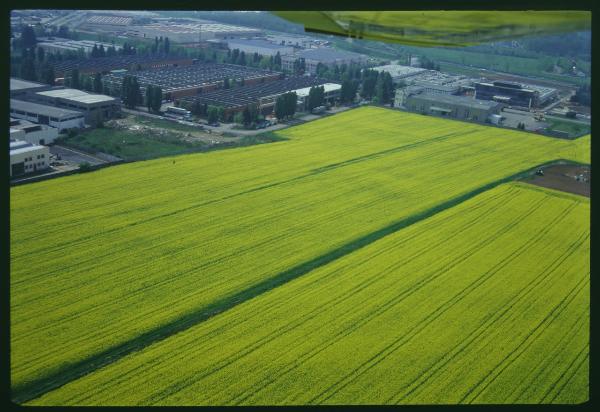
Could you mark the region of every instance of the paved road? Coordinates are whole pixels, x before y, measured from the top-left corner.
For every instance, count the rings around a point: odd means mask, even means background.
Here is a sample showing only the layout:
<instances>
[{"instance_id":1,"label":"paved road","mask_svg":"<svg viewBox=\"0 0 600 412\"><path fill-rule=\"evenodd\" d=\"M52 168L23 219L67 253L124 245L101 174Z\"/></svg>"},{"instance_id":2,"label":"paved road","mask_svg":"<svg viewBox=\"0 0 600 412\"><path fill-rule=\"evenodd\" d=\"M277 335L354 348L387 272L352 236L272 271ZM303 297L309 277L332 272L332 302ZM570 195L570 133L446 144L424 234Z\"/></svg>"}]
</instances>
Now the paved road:
<instances>
[{"instance_id":1,"label":"paved road","mask_svg":"<svg viewBox=\"0 0 600 412\"><path fill-rule=\"evenodd\" d=\"M54 145L50 147L50 154L60 155L62 161L74 163L78 164L86 162L92 165L96 165L106 163L108 162L90 154L85 153L78 150L73 149L58 145Z\"/></svg>"}]
</instances>

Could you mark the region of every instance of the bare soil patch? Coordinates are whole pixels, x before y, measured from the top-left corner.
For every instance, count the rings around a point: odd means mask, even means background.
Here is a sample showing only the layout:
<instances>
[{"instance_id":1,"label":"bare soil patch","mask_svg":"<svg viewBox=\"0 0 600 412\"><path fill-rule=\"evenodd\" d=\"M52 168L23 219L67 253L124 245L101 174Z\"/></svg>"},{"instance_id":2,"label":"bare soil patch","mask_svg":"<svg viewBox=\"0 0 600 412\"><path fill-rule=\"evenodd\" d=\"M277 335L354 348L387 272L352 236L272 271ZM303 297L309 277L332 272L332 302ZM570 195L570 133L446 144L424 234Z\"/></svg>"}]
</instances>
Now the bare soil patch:
<instances>
[{"instance_id":1,"label":"bare soil patch","mask_svg":"<svg viewBox=\"0 0 600 412\"><path fill-rule=\"evenodd\" d=\"M562 164L560 165L554 165L542 168L543 175L535 174L523 180L524 182L548 188L584 196L590 197L591 175L591 166L572 165Z\"/></svg>"}]
</instances>

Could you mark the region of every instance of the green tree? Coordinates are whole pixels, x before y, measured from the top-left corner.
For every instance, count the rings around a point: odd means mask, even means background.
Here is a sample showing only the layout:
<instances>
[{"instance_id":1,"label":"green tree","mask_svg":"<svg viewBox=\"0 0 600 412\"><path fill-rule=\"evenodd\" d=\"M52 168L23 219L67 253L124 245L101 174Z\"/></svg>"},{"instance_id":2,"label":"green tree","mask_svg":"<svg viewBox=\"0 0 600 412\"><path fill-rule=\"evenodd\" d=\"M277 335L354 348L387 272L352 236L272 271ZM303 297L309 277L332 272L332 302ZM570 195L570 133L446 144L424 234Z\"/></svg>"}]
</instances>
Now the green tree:
<instances>
[{"instance_id":1,"label":"green tree","mask_svg":"<svg viewBox=\"0 0 600 412\"><path fill-rule=\"evenodd\" d=\"M273 60L273 69L279 71L277 70L281 70L282 63L281 58L281 56L279 52L277 52Z\"/></svg>"},{"instance_id":2,"label":"green tree","mask_svg":"<svg viewBox=\"0 0 600 412\"><path fill-rule=\"evenodd\" d=\"M308 101L308 105L307 110L311 111L315 108L324 104L324 86L314 86L309 90Z\"/></svg>"},{"instance_id":3,"label":"green tree","mask_svg":"<svg viewBox=\"0 0 600 412\"><path fill-rule=\"evenodd\" d=\"M125 106L131 109L135 108L141 101L141 97L139 84L136 76L125 76L123 79L121 97Z\"/></svg>"},{"instance_id":4,"label":"green tree","mask_svg":"<svg viewBox=\"0 0 600 412\"><path fill-rule=\"evenodd\" d=\"M217 122L219 117L218 110L218 108L214 106L208 106L207 113L207 119L209 124Z\"/></svg>"},{"instance_id":5,"label":"green tree","mask_svg":"<svg viewBox=\"0 0 600 412\"><path fill-rule=\"evenodd\" d=\"M44 62L45 60L45 50L41 47L37 47L37 59L40 64Z\"/></svg>"},{"instance_id":6,"label":"green tree","mask_svg":"<svg viewBox=\"0 0 600 412\"><path fill-rule=\"evenodd\" d=\"M22 28L21 32L20 43L23 51L32 48L37 44L37 40L35 32L32 26L27 25Z\"/></svg>"},{"instance_id":7,"label":"green tree","mask_svg":"<svg viewBox=\"0 0 600 412\"><path fill-rule=\"evenodd\" d=\"M68 26L64 25L61 25L56 36L66 38L70 38L71 34Z\"/></svg>"},{"instance_id":8,"label":"green tree","mask_svg":"<svg viewBox=\"0 0 600 412\"><path fill-rule=\"evenodd\" d=\"M93 91L94 87L94 85L91 77L86 75L83 84L83 89L87 91Z\"/></svg>"},{"instance_id":9,"label":"green tree","mask_svg":"<svg viewBox=\"0 0 600 412\"><path fill-rule=\"evenodd\" d=\"M55 75L54 66L49 64L46 64L42 67L40 77L40 81L44 83L52 86L55 85Z\"/></svg>"},{"instance_id":10,"label":"green tree","mask_svg":"<svg viewBox=\"0 0 600 412\"><path fill-rule=\"evenodd\" d=\"M35 65L34 60L30 58L25 58L22 62L20 69L20 75L23 79L32 81L36 81L37 79L36 69Z\"/></svg>"},{"instance_id":11,"label":"green tree","mask_svg":"<svg viewBox=\"0 0 600 412\"><path fill-rule=\"evenodd\" d=\"M165 37L164 40L164 53L167 55L169 55L170 51L170 41L168 37Z\"/></svg>"},{"instance_id":12,"label":"green tree","mask_svg":"<svg viewBox=\"0 0 600 412\"><path fill-rule=\"evenodd\" d=\"M283 119L287 114L286 99L285 101L284 95L282 95L277 97L274 109L275 115L278 119Z\"/></svg>"},{"instance_id":13,"label":"green tree","mask_svg":"<svg viewBox=\"0 0 600 412\"><path fill-rule=\"evenodd\" d=\"M93 91L96 93L102 93L103 91L102 76L99 72L95 74L93 82Z\"/></svg>"},{"instance_id":14,"label":"green tree","mask_svg":"<svg viewBox=\"0 0 600 412\"><path fill-rule=\"evenodd\" d=\"M291 117L295 114L296 110L297 102L297 94L294 92L289 92L285 94L284 93L283 99L284 97L285 112L285 116L287 117Z\"/></svg>"},{"instance_id":15,"label":"green tree","mask_svg":"<svg viewBox=\"0 0 600 412\"><path fill-rule=\"evenodd\" d=\"M69 72L68 79L68 84L71 88L80 89L81 87L81 81L79 71L78 69L74 69Z\"/></svg>"},{"instance_id":16,"label":"green tree","mask_svg":"<svg viewBox=\"0 0 600 412\"><path fill-rule=\"evenodd\" d=\"M234 116L233 121L238 124L243 125L244 121L244 117L242 112L237 112Z\"/></svg>"}]
</instances>

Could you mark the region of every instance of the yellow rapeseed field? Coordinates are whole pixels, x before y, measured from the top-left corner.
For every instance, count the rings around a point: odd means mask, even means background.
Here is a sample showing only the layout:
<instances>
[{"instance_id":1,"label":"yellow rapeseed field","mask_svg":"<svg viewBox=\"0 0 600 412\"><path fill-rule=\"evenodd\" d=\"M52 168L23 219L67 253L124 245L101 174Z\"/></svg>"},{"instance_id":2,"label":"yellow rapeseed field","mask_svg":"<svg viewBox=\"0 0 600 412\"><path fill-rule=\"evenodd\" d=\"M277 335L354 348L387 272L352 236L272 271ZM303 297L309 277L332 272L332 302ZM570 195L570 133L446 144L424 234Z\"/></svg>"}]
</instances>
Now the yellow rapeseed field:
<instances>
[{"instance_id":1,"label":"yellow rapeseed field","mask_svg":"<svg viewBox=\"0 0 600 412\"><path fill-rule=\"evenodd\" d=\"M409 223L411 218L457 202L492 183L556 158L589 163L589 136L574 142L377 108L360 108L279 132L287 141L218 152L180 156L117 166L89 173L11 188L11 376L15 399L29 399L92 370L101 364L165 338L237 303L259 295Z\"/></svg>"},{"instance_id":2,"label":"yellow rapeseed field","mask_svg":"<svg viewBox=\"0 0 600 412\"><path fill-rule=\"evenodd\" d=\"M522 184L505 184L375 242L362 249L194 327L37 399L33 405L233 405L362 404L542 403L578 403L588 400L589 316L589 199Z\"/></svg>"}]
</instances>

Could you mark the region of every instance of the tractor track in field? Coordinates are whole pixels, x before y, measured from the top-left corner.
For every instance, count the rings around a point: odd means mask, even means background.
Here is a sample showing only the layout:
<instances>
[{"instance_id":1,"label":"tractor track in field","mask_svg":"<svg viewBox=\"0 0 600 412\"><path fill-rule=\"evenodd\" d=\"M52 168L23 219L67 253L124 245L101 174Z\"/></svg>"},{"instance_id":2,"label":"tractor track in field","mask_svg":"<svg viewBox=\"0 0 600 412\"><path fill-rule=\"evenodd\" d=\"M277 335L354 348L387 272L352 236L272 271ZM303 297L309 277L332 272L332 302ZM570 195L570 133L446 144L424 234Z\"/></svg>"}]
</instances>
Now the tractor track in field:
<instances>
[{"instance_id":1,"label":"tractor track in field","mask_svg":"<svg viewBox=\"0 0 600 412\"><path fill-rule=\"evenodd\" d=\"M428 369L420 373L420 375L402 389L405 393L394 396L386 401L386 404L391 403L396 404L405 399L419 389L449 363L460 355L470 345L483 335L486 330L507 315L514 306L534 291L537 286L549 277L564 259L560 256L548 265L546 269L533 279L516 295L503 305L503 309L499 312L487 316L483 322L472 332L464 339L443 355ZM572 246L565 253L572 251ZM575 242L574 245L578 245L581 242Z\"/></svg>"},{"instance_id":2,"label":"tractor track in field","mask_svg":"<svg viewBox=\"0 0 600 412\"><path fill-rule=\"evenodd\" d=\"M111 347L54 371L48 374L11 388L12 400L18 403L28 402L64 385L114 362L132 353L136 352L192 327L236 306L308 273L313 270L343 257L401 229L428 218L495 187L531 173L543 165L539 165L489 183L420 212L416 213L375 231L355 239L331 251L304 262L232 295L224 297L165 324L141 334L134 338ZM232 197L297 180L302 177L298 177L282 182L278 182L228 196ZM172 215L198 207L198 204L166 214ZM162 215L131 224L134 225L155 220L166 215ZM206 203L212 203L222 200L217 199ZM556 161L544 163L545 166Z\"/></svg>"}]
</instances>

